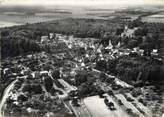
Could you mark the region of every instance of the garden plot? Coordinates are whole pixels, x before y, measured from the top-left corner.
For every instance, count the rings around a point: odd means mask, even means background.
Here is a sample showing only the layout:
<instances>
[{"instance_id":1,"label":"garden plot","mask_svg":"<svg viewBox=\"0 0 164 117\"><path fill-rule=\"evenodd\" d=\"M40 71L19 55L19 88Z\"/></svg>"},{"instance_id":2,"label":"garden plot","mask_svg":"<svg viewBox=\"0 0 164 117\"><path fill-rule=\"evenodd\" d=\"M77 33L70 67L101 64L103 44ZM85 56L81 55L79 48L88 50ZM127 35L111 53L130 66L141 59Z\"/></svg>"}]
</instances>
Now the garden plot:
<instances>
[{"instance_id":1,"label":"garden plot","mask_svg":"<svg viewBox=\"0 0 164 117\"><path fill-rule=\"evenodd\" d=\"M116 97L121 100L125 107L125 108L129 108L132 109L133 112L137 114L141 117L143 117L145 116L141 113L139 111L132 103L127 101L125 97L121 94L117 94Z\"/></svg>"}]
</instances>

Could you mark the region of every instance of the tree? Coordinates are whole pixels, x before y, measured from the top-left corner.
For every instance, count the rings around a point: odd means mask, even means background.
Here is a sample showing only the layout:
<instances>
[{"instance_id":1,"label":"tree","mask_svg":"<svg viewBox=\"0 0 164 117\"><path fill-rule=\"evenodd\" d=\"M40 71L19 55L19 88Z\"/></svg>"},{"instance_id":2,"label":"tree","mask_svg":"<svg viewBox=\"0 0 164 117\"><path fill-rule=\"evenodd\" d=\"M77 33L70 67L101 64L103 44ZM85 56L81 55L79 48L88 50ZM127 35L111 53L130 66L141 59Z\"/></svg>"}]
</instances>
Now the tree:
<instances>
[{"instance_id":1,"label":"tree","mask_svg":"<svg viewBox=\"0 0 164 117\"><path fill-rule=\"evenodd\" d=\"M22 82L18 81L15 83L15 89L17 90L21 88L22 84Z\"/></svg>"},{"instance_id":2,"label":"tree","mask_svg":"<svg viewBox=\"0 0 164 117\"><path fill-rule=\"evenodd\" d=\"M53 86L50 91L51 95L54 96L55 96L57 91Z\"/></svg>"},{"instance_id":3,"label":"tree","mask_svg":"<svg viewBox=\"0 0 164 117\"><path fill-rule=\"evenodd\" d=\"M128 108L126 110L128 114L132 114L132 109Z\"/></svg>"},{"instance_id":4,"label":"tree","mask_svg":"<svg viewBox=\"0 0 164 117\"><path fill-rule=\"evenodd\" d=\"M142 93L141 89L134 89L131 94L132 94L133 97L137 97L141 95Z\"/></svg>"},{"instance_id":5,"label":"tree","mask_svg":"<svg viewBox=\"0 0 164 117\"><path fill-rule=\"evenodd\" d=\"M23 101L27 101L28 98L24 95L22 94L18 96L18 100Z\"/></svg>"},{"instance_id":6,"label":"tree","mask_svg":"<svg viewBox=\"0 0 164 117\"><path fill-rule=\"evenodd\" d=\"M126 97L126 100L132 102L135 100L129 97Z\"/></svg>"},{"instance_id":7,"label":"tree","mask_svg":"<svg viewBox=\"0 0 164 117\"><path fill-rule=\"evenodd\" d=\"M79 57L80 56L85 54L86 53L85 48L81 47L80 47L77 52L78 52Z\"/></svg>"},{"instance_id":8,"label":"tree","mask_svg":"<svg viewBox=\"0 0 164 117\"><path fill-rule=\"evenodd\" d=\"M42 92L42 88L40 84L34 84L30 87L32 87L34 93L37 94L41 94Z\"/></svg>"},{"instance_id":9,"label":"tree","mask_svg":"<svg viewBox=\"0 0 164 117\"><path fill-rule=\"evenodd\" d=\"M75 79L76 85L78 86L83 83L87 81L87 75L86 71L80 71L80 72L76 74Z\"/></svg>"},{"instance_id":10,"label":"tree","mask_svg":"<svg viewBox=\"0 0 164 117\"><path fill-rule=\"evenodd\" d=\"M113 46L119 45L118 44L121 39L121 37L117 36L113 35L115 36L112 36L111 43Z\"/></svg>"},{"instance_id":11,"label":"tree","mask_svg":"<svg viewBox=\"0 0 164 117\"><path fill-rule=\"evenodd\" d=\"M105 97L103 96L104 92L104 91L100 89L99 91L98 89L98 94L100 97L101 98Z\"/></svg>"},{"instance_id":12,"label":"tree","mask_svg":"<svg viewBox=\"0 0 164 117\"><path fill-rule=\"evenodd\" d=\"M119 98L118 103L120 105L124 105L120 99Z\"/></svg>"},{"instance_id":13,"label":"tree","mask_svg":"<svg viewBox=\"0 0 164 117\"><path fill-rule=\"evenodd\" d=\"M138 46L138 41L133 39L129 41L128 46L128 47L132 49L133 48Z\"/></svg>"},{"instance_id":14,"label":"tree","mask_svg":"<svg viewBox=\"0 0 164 117\"><path fill-rule=\"evenodd\" d=\"M123 42L124 46L128 45L130 39L128 38L130 37L124 36L121 38L121 42Z\"/></svg>"},{"instance_id":15,"label":"tree","mask_svg":"<svg viewBox=\"0 0 164 117\"><path fill-rule=\"evenodd\" d=\"M111 40L112 36L111 37L110 33L104 33L106 34L102 34L102 38L100 43L106 46L107 45L109 44L109 40Z\"/></svg>"},{"instance_id":16,"label":"tree","mask_svg":"<svg viewBox=\"0 0 164 117\"><path fill-rule=\"evenodd\" d=\"M129 23L128 26L130 28L138 27L142 25L144 23L140 20L142 19L140 17L136 19Z\"/></svg>"},{"instance_id":17,"label":"tree","mask_svg":"<svg viewBox=\"0 0 164 117\"><path fill-rule=\"evenodd\" d=\"M116 35L121 35L122 32L123 34L124 28L122 26L121 28L117 28L116 31Z\"/></svg>"},{"instance_id":18,"label":"tree","mask_svg":"<svg viewBox=\"0 0 164 117\"><path fill-rule=\"evenodd\" d=\"M101 72L99 76L102 81L105 81L106 79L107 78L105 73L103 72Z\"/></svg>"},{"instance_id":19,"label":"tree","mask_svg":"<svg viewBox=\"0 0 164 117\"><path fill-rule=\"evenodd\" d=\"M107 64L105 60L100 60L96 62L96 69L103 71L106 71L106 64Z\"/></svg>"},{"instance_id":20,"label":"tree","mask_svg":"<svg viewBox=\"0 0 164 117\"><path fill-rule=\"evenodd\" d=\"M114 94L112 90L110 90L107 92L109 96L114 96Z\"/></svg>"},{"instance_id":21,"label":"tree","mask_svg":"<svg viewBox=\"0 0 164 117\"><path fill-rule=\"evenodd\" d=\"M74 106L75 105L76 106L80 106L79 102L78 104L78 99L77 98L73 98L72 102Z\"/></svg>"},{"instance_id":22,"label":"tree","mask_svg":"<svg viewBox=\"0 0 164 117\"><path fill-rule=\"evenodd\" d=\"M9 31L4 29L4 30L1 31L0 35L1 37L5 37L9 36Z\"/></svg>"},{"instance_id":23,"label":"tree","mask_svg":"<svg viewBox=\"0 0 164 117\"><path fill-rule=\"evenodd\" d=\"M79 98L84 97L88 95L95 95L95 89L96 89L94 85L86 83L84 83L80 85L78 89L78 96L81 97Z\"/></svg>"},{"instance_id":24,"label":"tree","mask_svg":"<svg viewBox=\"0 0 164 117\"><path fill-rule=\"evenodd\" d=\"M52 77L55 79L59 79L60 77L60 71L58 70L54 70L52 73Z\"/></svg>"},{"instance_id":25,"label":"tree","mask_svg":"<svg viewBox=\"0 0 164 117\"><path fill-rule=\"evenodd\" d=\"M10 104L14 102L16 100L10 99L12 98L7 98L6 100L7 104Z\"/></svg>"},{"instance_id":26,"label":"tree","mask_svg":"<svg viewBox=\"0 0 164 117\"><path fill-rule=\"evenodd\" d=\"M110 58L107 63L107 71L111 74L112 73L113 74L117 74L116 68L117 62L118 64L118 59L114 59L110 60Z\"/></svg>"},{"instance_id":27,"label":"tree","mask_svg":"<svg viewBox=\"0 0 164 117\"><path fill-rule=\"evenodd\" d=\"M50 93L50 91L53 86L53 82L51 78L49 77L45 77L44 82L45 87L48 93L49 91Z\"/></svg>"},{"instance_id":28,"label":"tree","mask_svg":"<svg viewBox=\"0 0 164 117\"><path fill-rule=\"evenodd\" d=\"M146 36L148 31L146 28L138 28L138 29L134 31L134 35L137 36Z\"/></svg>"},{"instance_id":29,"label":"tree","mask_svg":"<svg viewBox=\"0 0 164 117\"><path fill-rule=\"evenodd\" d=\"M23 84L22 91L25 92L31 92L32 90L31 85L29 84Z\"/></svg>"},{"instance_id":30,"label":"tree","mask_svg":"<svg viewBox=\"0 0 164 117\"><path fill-rule=\"evenodd\" d=\"M140 48L143 49L144 49L144 55L147 56L151 56L151 53L154 48L155 48L158 43L158 39L157 39L152 35L148 35L148 37L147 35L142 43L141 42Z\"/></svg>"}]
</instances>

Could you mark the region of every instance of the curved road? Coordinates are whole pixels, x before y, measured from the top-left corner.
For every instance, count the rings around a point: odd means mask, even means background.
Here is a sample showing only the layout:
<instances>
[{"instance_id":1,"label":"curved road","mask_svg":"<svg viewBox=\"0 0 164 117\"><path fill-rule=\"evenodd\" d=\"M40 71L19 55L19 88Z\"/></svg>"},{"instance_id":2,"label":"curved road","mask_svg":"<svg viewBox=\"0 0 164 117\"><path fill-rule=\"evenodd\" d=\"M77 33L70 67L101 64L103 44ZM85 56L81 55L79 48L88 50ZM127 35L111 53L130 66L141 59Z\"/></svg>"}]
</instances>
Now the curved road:
<instances>
[{"instance_id":1,"label":"curved road","mask_svg":"<svg viewBox=\"0 0 164 117\"><path fill-rule=\"evenodd\" d=\"M5 89L3 93L3 94L0 104L0 117L5 117L4 114L3 109L4 103L5 105L6 100L8 97L9 93L11 90L12 88L13 90L14 85L17 80L15 80L11 82Z\"/></svg>"}]
</instances>

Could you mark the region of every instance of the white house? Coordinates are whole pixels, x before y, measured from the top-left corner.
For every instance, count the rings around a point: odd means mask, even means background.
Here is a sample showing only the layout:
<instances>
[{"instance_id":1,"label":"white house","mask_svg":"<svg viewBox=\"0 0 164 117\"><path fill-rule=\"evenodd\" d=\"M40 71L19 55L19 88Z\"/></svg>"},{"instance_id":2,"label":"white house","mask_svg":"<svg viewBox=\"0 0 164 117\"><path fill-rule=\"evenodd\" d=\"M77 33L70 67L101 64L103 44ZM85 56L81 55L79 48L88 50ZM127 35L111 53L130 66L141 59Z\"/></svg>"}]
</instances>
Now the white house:
<instances>
[{"instance_id":1,"label":"white house","mask_svg":"<svg viewBox=\"0 0 164 117\"><path fill-rule=\"evenodd\" d=\"M49 33L50 38L51 40L54 36L54 33Z\"/></svg>"},{"instance_id":2,"label":"white house","mask_svg":"<svg viewBox=\"0 0 164 117\"><path fill-rule=\"evenodd\" d=\"M153 49L153 52L152 50L151 55L158 56L158 52L157 54L158 50L157 49Z\"/></svg>"},{"instance_id":3,"label":"white house","mask_svg":"<svg viewBox=\"0 0 164 117\"><path fill-rule=\"evenodd\" d=\"M49 41L48 36L41 36L41 43L44 43Z\"/></svg>"}]
</instances>

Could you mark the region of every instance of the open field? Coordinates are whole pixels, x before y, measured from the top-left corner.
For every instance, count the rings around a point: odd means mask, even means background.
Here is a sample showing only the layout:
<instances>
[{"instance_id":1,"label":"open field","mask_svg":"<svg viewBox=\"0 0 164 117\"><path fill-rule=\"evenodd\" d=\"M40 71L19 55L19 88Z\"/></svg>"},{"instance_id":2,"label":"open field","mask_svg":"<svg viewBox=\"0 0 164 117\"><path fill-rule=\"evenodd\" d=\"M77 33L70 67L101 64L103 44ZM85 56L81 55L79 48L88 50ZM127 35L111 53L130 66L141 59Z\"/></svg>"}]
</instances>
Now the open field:
<instances>
[{"instance_id":1,"label":"open field","mask_svg":"<svg viewBox=\"0 0 164 117\"><path fill-rule=\"evenodd\" d=\"M161 12L161 13L148 16L142 18L142 21L145 22L151 22L160 23L164 23L164 12Z\"/></svg>"},{"instance_id":2,"label":"open field","mask_svg":"<svg viewBox=\"0 0 164 117\"><path fill-rule=\"evenodd\" d=\"M39 7L37 8L33 7L29 7L21 8L19 10L13 7L9 8L0 6L0 27L11 26L13 26L19 24L34 23L50 21L59 19L72 18L76 18L95 19L104 19L108 20L118 17L123 17L125 16L133 18L131 19L136 19L138 16L142 14L142 12L139 14L132 14L131 12L123 11L127 8L113 9L109 9L111 8L105 9L97 9L78 7L80 8L74 7L60 7L46 8ZM10 26L9 24L10 22ZM8 23L5 23L6 22Z\"/></svg>"},{"instance_id":3,"label":"open field","mask_svg":"<svg viewBox=\"0 0 164 117\"><path fill-rule=\"evenodd\" d=\"M8 27L16 25L22 25L18 23L10 22L0 21L0 28L3 27Z\"/></svg>"},{"instance_id":4,"label":"open field","mask_svg":"<svg viewBox=\"0 0 164 117\"><path fill-rule=\"evenodd\" d=\"M130 117L115 101L110 97L108 97L109 100L114 103L116 110L110 111L112 110L108 109L109 108L105 105L103 97L102 99L97 96L91 96L93 97L88 97L84 99L84 102L92 116L93 117L110 117L108 116L113 117Z\"/></svg>"},{"instance_id":5,"label":"open field","mask_svg":"<svg viewBox=\"0 0 164 117\"><path fill-rule=\"evenodd\" d=\"M16 24L22 25L28 23L34 23L50 21L59 19L72 18L76 18L95 19L101 19L110 20L117 17L128 17L132 18L132 20L139 18L137 17L145 13L144 11L133 12L136 10L134 9L127 10L129 9L127 8L113 9L107 8L109 9L100 9L82 8L81 7L77 8L63 7L45 8L27 8L29 7L21 8L19 10L12 8L4 8L0 6L0 27L11 26L18 25ZM151 16L147 16L142 19L145 22L157 22L164 23L164 18L163 13L159 13L161 14L155 14Z\"/></svg>"},{"instance_id":6,"label":"open field","mask_svg":"<svg viewBox=\"0 0 164 117\"><path fill-rule=\"evenodd\" d=\"M10 27L8 26L22 25L28 23L35 23L40 22L51 21L57 19L59 19L65 16L57 15L53 17L43 16L31 16L21 15L23 16L17 15L8 15L0 14L0 27L6 27L4 26Z\"/></svg>"},{"instance_id":7,"label":"open field","mask_svg":"<svg viewBox=\"0 0 164 117\"><path fill-rule=\"evenodd\" d=\"M145 22L153 22L160 23L164 23L164 18L159 18L149 17L145 17L145 19L144 17L142 21Z\"/></svg>"}]
</instances>

